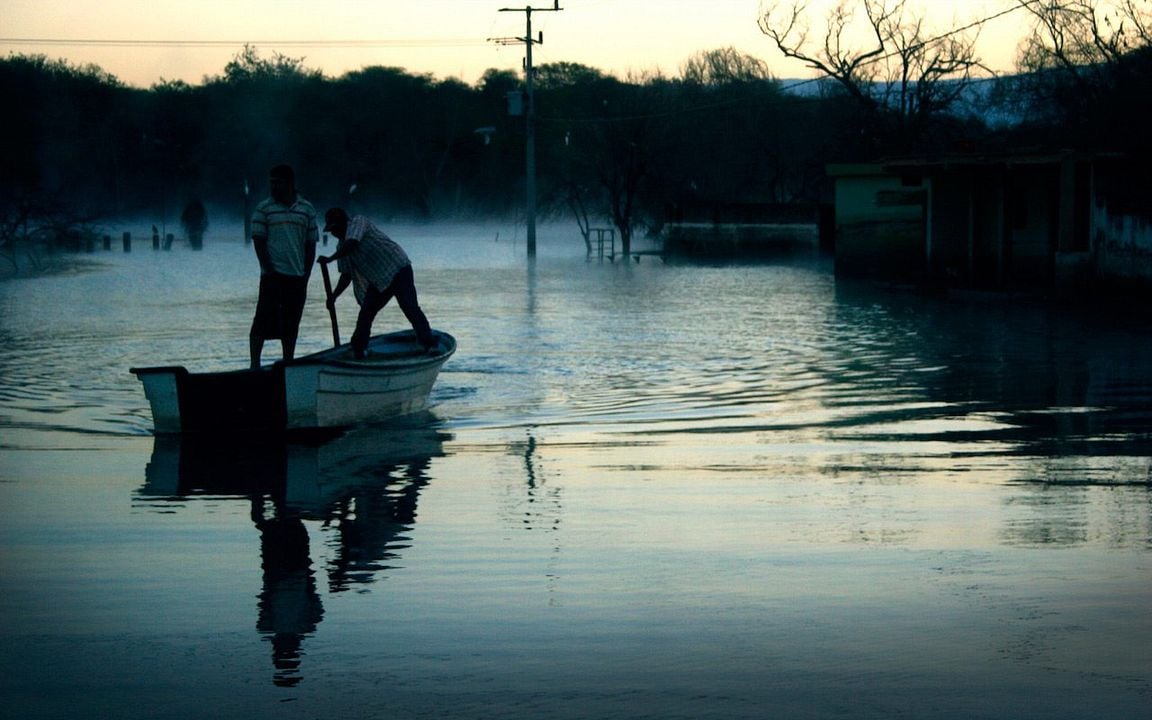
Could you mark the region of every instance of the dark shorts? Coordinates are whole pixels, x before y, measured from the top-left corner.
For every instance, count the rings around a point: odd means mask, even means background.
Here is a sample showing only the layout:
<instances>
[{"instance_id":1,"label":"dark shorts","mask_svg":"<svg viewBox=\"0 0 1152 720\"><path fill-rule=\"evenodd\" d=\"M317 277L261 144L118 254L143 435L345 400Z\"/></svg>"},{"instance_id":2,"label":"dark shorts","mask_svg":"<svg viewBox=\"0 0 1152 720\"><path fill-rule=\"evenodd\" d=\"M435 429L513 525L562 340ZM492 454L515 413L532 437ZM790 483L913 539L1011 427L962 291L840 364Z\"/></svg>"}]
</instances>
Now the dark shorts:
<instances>
[{"instance_id":1,"label":"dark shorts","mask_svg":"<svg viewBox=\"0 0 1152 720\"><path fill-rule=\"evenodd\" d=\"M305 304L308 278L276 274L266 274L261 276L259 288L259 295L250 335L266 339L296 337Z\"/></svg>"}]
</instances>

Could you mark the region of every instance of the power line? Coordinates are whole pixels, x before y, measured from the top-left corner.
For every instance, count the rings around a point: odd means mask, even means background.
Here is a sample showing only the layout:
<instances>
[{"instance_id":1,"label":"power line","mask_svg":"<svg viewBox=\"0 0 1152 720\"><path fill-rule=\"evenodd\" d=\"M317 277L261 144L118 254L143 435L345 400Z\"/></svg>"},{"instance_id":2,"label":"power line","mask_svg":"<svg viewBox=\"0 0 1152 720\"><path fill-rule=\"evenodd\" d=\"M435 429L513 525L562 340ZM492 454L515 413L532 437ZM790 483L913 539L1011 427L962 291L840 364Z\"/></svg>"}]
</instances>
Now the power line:
<instances>
[{"instance_id":1,"label":"power line","mask_svg":"<svg viewBox=\"0 0 1152 720\"><path fill-rule=\"evenodd\" d=\"M0 37L1 45L88 47L229 47L247 44L251 45L285 47L337 48L358 47L370 48L385 47L399 47L404 48L486 46L486 41L470 38L455 38L404 40L388 39L346 40L238 40L116 39L76 38L14 38Z\"/></svg>"},{"instance_id":2,"label":"power line","mask_svg":"<svg viewBox=\"0 0 1152 720\"><path fill-rule=\"evenodd\" d=\"M96 38L10 37L0 37L0 45L74 47L233 47L246 44L261 46L321 48L389 48L484 47L489 41L476 38L427 38L411 40L390 39L336 40L307 40L301 39L279 40L268 39L258 40L212 40ZM1043 0L1024 0L1006 9L924 41L920 46L925 46L978 27ZM812 80L797 85L816 81Z\"/></svg>"},{"instance_id":3,"label":"power line","mask_svg":"<svg viewBox=\"0 0 1152 720\"><path fill-rule=\"evenodd\" d=\"M1008 15L1022 9L1026 9L1032 5L1037 4L1043 0L1018 0L1011 6L1001 11L972 22L967 25L955 28L925 41L909 49L918 49L943 40L960 33L980 27L992 21ZM897 53L889 53L885 58L891 57Z\"/></svg>"}]
</instances>

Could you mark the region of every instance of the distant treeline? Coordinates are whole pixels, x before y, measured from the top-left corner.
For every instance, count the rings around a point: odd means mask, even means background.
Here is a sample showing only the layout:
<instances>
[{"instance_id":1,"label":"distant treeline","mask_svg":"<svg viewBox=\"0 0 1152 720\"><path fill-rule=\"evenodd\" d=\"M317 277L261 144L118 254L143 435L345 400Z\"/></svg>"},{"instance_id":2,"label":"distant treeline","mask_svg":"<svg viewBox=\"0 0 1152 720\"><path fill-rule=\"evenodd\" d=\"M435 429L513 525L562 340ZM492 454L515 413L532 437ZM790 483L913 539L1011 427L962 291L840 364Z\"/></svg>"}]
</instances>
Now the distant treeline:
<instances>
[{"instance_id":1,"label":"distant treeline","mask_svg":"<svg viewBox=\"0 0 1152 720\"><path fill-rule=\"evenodd\" d=\"M282 161L295 166L301 191L319 206L342 203L389 217L438 219L522 213L525 175L525 119L511 110L522 103L524 82L517 73L490 69L475 86L389 67L370 67L332 79L278 53L268 60L248 46L218 75L195 85L166 81L146 90L127 87L97 67L76 67L40 56L13 55L0 61L0 93L8 99L0 155L0 193L6 226L53 209L84 218L140 216L173 222L190 199L202 200L212 213L238 216L267 193L267 168ZM763 62L728 49L699 54L686 64L681 77L618 78L586 66L563 63L540 65L535 74L536 148L540 212L546 215L575 217L582 225L612 223L623 233L658 227L682 208L747 203L816 203L830 199L825 164L902 155L1013 147L1030 143L1077 144L1127 136L1143 138L1148 97L1146 74L1122 87L1126 102L1099 110L1108 126L1085 126L1082 108L1075 126L1068 119L1084 94L1068 86L1067 113L1061 115L1049 92L1042 107L1030 105L1042 96L1017 84L983 95L976 109L955 101L909 123L898 109L861 101L834 81L796 93L771 76ZM1012 105L1015 126L991 128L985 120L993 98ZM1130 116L1116 120L1113 108L1123 108Z\"/></svg>"}]
</instances>

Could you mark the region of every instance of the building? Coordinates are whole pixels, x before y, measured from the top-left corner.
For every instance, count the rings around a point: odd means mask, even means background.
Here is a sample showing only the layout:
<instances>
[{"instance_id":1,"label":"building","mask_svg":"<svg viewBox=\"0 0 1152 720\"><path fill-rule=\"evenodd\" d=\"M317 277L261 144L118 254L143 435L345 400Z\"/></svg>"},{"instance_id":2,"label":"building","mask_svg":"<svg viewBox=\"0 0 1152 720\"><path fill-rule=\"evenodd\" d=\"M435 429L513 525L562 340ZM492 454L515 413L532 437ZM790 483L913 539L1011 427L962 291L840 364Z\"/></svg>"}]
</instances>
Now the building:
<instances>
[{"instance_id":1,"label":"building","mask_svg":"<svg viewBox=\"0 0 1152 720\"><path fill-rule=\"evenodd\" d=\"M831 165L827 170L835 185L835 263L838 274L949 287L1045 290L1084 286L1088 284L1152 286L1152 207L1149 169L1121 156L1056 153L901 159L869 164Z\"/></svg>"}]
</instances>

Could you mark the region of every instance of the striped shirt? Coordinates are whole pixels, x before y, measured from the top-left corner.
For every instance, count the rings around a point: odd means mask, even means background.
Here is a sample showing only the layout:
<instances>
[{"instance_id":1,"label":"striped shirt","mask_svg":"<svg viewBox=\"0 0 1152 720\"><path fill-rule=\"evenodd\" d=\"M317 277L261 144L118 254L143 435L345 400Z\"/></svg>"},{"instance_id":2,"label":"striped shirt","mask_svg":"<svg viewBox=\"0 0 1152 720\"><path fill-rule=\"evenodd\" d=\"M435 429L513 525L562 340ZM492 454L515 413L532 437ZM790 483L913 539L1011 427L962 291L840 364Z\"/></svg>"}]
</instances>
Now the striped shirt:
<instances>
[{"instance_id":1,"label":"striped shirt","mask_svg":"<svg viewBox=\"0 0 1152 720\"><path fill-rule=\"evenodd\" d=\"M397 272L411 263L403 249L375 226L364 216L358 215L350 219L345 237L338 246L337 252L348 247L348 254L336 260L341 273L351 273L355 295L358 302L362 303L365 293L370 285L382 291L389 287Z\"/></svg>"},{"instance_id":2,"label":"striped shirt","mask_svg":"<svg viewBox=\"0 0 1152 720\"><path fill-rule=\"evenodd\" d=\"M267 239L268 255L274 272L298 277L307 275L310 269L306 265L306 251L308 243L314 246L318 240L318 229L315 209L311 203L298 196L291 206L282 205L271 198L264 199L256 208L252 216L251 229L252 237L256 240Z\"/></svg>"}]
</instances>

